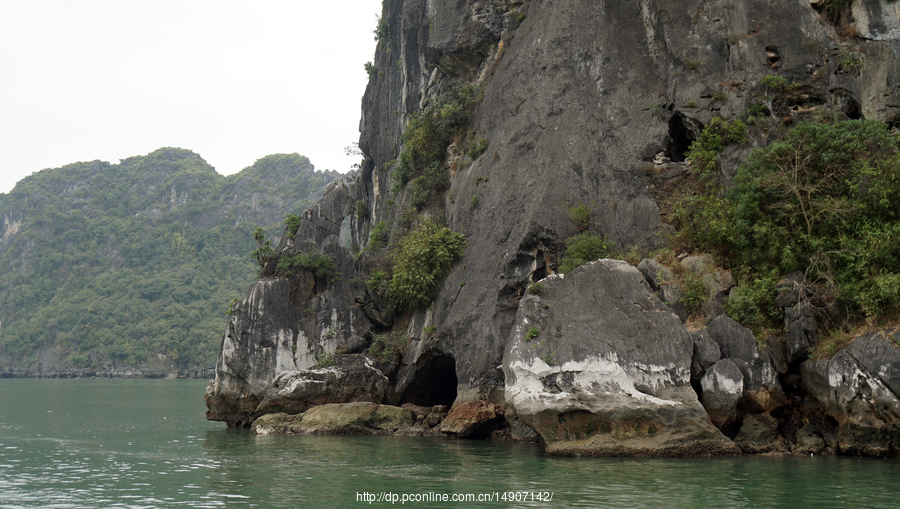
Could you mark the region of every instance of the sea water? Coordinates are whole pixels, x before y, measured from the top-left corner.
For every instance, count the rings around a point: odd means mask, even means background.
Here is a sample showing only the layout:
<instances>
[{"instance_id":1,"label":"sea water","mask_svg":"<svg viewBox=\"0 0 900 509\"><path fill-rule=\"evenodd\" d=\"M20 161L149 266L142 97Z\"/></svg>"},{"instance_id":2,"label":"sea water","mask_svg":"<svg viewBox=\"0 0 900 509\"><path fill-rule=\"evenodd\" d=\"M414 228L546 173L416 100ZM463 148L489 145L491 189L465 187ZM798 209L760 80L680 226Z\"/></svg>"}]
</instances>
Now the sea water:
<instances>
[{"instance_id":1,"label":"sea water","mask_svg":"<svg viewBox=\"0 0 900 509\"><path fill-rule=\"evenodd\" d=\"M900 461L839 457L757 457L686 459L576 459L548 457L535 445L436 438L333 436L257 436L246 430L226 429L225 425L204 420L204 380L0 379L0 508L37 507L61 508L252 507L418 507L524 507L583 508L804 507L900 508Z\"/></svg>"}]
</instances>

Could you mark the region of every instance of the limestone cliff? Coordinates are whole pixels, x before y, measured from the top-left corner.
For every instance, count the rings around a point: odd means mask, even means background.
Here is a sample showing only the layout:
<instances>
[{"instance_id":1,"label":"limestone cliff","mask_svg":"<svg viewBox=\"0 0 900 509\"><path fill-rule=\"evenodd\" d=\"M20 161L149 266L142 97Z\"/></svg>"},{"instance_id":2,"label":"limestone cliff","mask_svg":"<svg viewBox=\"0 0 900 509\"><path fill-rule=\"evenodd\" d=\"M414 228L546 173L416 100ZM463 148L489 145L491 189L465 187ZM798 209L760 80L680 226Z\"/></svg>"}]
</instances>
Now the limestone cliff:
<instances>
[{"instance_id":1,"label":"limestone cliff","mask_svg":"<svg viewBox=\"0 0 900 509\"><path fill-rule=\"evenodd\" d=\"M378 402L390 404L443 405L488 401L504 409L514 436L535 436L550 444L566 431L547 424L550 413L583 412L578 445L560 445L560 453L628 451L583 434L588 427L598 434L621 409L606 413L596 401L535 408L582 384L581 398L627 398L683 408L662 418L658 407L639 416L648 427L668 426L687 440L720 440L700 402L720 428L734 438L743 415L766 415L787 404L779 378L789 374L784 348L760 349L752 337L746 345L739 325L723 321L691 335L678 320L640 322L646 333L611 333L600 319L584 330L555 321L553 364L515 346L541 311L525 293L529 285L557 273L557 259L578 229L565 212L571 204L586 204L599 231L619 247L653 248L665 227L667 186L685 173L685 151L713 117L735 118L760 103L768 116L789 123L822 114L883 120L894 125L900 118L898 5L882 0L857 0L836 10L827 1L729 1L461 0L453 2L385 0L369 86L363 99L360 146L366 157L357 181L335 187L307 216L295 239L277 246L282 258L302 252L305 238L334 259L343 276L339 283L281 279L271 270L238 306L225 335L216 378L208 390L209 418L245 425L264 411L258 406L286 372L297 371L298 381L322 353L361 353L389 330L410 338L395 360L375 366L391 382ZM467 238L466 255L454 265L429 308L392 317L367 281L376 260L366 251L355 257L336 242L342 225L356 247L367 248L385 232L392 243L421 215L440 219ZM436 205L417 207L415 192L392 177L411 139L402 135L411 119L460 83L473 84L483 95L443 155L450 182ZM609 311L623 295L607 295L584 282L600 277L585 269L551 284L572 293L561 300ZM730 179L750 148L767 140L755 139L721 157L724 180ZM777 92L763 83L772 74L797 84ZM615 389L590 389L590 384L604 384L603 373L615 374ZM625 292L658 291L652 275L642 268L651 290L624 285ZM587 351L581 342L589 336L602 349ZM713 299L706 315L710 320L722 312ZM688 453L670 444L637 445ZM640 316L666 304L655 300Z\"/></svg>"}]
</instances>

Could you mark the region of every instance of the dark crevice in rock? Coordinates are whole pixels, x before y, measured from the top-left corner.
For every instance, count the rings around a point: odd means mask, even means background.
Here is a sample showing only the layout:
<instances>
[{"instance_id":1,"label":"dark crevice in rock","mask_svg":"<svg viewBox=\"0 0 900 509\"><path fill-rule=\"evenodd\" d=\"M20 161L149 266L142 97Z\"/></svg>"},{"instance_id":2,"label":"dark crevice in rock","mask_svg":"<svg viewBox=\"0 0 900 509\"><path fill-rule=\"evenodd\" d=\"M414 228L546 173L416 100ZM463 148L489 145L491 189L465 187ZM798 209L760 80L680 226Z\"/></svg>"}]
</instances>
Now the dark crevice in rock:
<instances>
[{"instance_id":1,"label":"dark crevice in rock","mask_svg":"<svg viewBox=\"0 0 900 509\"><path fill-rule=\"evenodd\" d=\"M846 116L850 119L854 120L858 120L862 119L862 113L860 104L854 100L849 100L844 108L844 112Z\"/></svg>"},{"instance_id":2,"label":"dark crevice in rock","mask_svg":"<svg viewBox=\"0 0 900 509\"><path fill-rule=\"evenodd\" d=\"M400 404L410 403L419 406L452 405L456 398L458 382L455 361L451 355L437 354L420 363L413 380L404 392L400 399Z\"/></svg>"},{"instance_id":3,"label":"dark crevice in rock","mask_svg":"<svg viewBox=\"0 0 900 509\"><path fill-rule=\"evenodd\" d=\"M771 66L775 67L781 59L781 54L778 47L769 45L764 48L766 52L768 61Z\"/></svg>"},{"instance_id":4,"label":"dark crevice in rock","mask_svg":"<svg viewBox=\"0 0 900 509\"><path fill-rule=\"evenodd\" d=\"M700 122L676 112L669 121L669 127L666 145L666 157L675 162L684 162L688 151L692 143L698 139L703 126Z\"/></svg>"}]
</instances>

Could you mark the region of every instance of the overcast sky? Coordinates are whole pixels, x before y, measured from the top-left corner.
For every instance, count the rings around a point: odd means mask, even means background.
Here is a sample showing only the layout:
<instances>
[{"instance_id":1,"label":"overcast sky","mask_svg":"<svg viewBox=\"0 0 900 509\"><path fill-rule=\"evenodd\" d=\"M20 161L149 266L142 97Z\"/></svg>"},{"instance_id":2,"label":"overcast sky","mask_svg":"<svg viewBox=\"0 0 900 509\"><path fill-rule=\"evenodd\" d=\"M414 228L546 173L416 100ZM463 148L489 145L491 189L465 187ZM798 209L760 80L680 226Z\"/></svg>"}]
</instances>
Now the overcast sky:
<instances>
[{"instance_id":1,"label":"overcast sky","mask_svg":"<svg viewBox=\"0 0 900 509\"><path fill-rule=\"evenodd\" d=\"M373 59L376 16L381 11L381 0L0 0L0 193L9 192L19 180L40 169L96 159L113 162L168 146L191 149L226 176L241 170L267 154L296 152L308 156L317 169L347 170L361 158L344 154L343 148L357 141L361 99L367 80L364 63Z\"/></svg>"}]
</instances>

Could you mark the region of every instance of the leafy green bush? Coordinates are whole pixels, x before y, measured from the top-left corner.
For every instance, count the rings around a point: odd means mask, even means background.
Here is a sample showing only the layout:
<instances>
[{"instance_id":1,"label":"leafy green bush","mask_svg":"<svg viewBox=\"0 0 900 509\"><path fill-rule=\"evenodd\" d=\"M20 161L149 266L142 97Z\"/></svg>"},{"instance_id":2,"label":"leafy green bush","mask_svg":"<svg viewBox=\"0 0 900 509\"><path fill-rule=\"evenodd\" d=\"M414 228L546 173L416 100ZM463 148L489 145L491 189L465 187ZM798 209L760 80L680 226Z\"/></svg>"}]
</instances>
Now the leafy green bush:
<instances>
[{"instance_id":1,"label":"leafy green bush","mask_svg":"<svg viewBox=\"0 0 900 509\"><path fill-rule=\"evenodd\" d=\"M538 328L533 326L531 327L530 327L524 339L525 342L530 342L537 338L539 336L540 332Z\"/></svg>"},{"instance_id":2,"label":"leafy green bush","mask_svg":"<svg viewBox=\"0 0 900 509\"><path fill-rule=\"evenodd\" d=\"M781 310L775 307L776 286L781 276L776 269L764 273L750 271L745 268L739 271L738 283L725 303L724 309L729 316L757 332L773 324L777 324L781 317Z\"/></svg>"},{"instance_id":3,"label":"leafy green bush","mask_svg":"<svg viewBox=\"0 0 900 509\"><path fill-rule=\"evenodd\" d=\"M528 285L527 290L530 293L536 295L541 295L543 291L543 286L541 283L535 282Z\"/></svg>"},{"instance_id":4,"label":"leafy green bush","mask_svg":"<svg viewBox=\"0 0 900 509\"><path fill-rule=\"evenodd\" d=\"M447 170L441 162L433 162L425 168L423 175L413 180L410 184L411 194L410 203L416 210L421 210L439 196L446 190L450 182L450 176Z\"/></svg>"},{"instance_id":5,"label":"leafy green bush","mask_svg":"<svg viewBox=\"0 0 900 509\"><path fill-rule=\"evenodd\" d=\"M720 117L713 117L708 125L704 127L699 139L692 143L686 156L691 162L693 170L703 176L708 176L717 166L717 155L728 143L744 143L747 139L747 126L739 120L727 121Z\"/></svg>"},{"instance_id":6,"label":"leafy green bush","mask_svg":"<svg viewBox=\"0 0 900 509\"><path fill-rule=\"evenodd\" d=\"M260 270L262 270L267 262L273 258L275 254L271 241L266 236L262 227L257 227L253 233L253 237L258 246L258 248L251 253L251 257L257 260Z\"/></svg>"},{"instance_id":7,"label":"leafy green bush","mask_svg":"<svg viewBox=\"0 0 900 509\"><path fill-rule=\"evenodd\" d=\"M368 349L368 356L379 362L388 362L401 356L405 351L411 339L400 331L393 331L393 332L376 336Z\"/></svg>"},{"instance_id":8,"label":"leafy green bush","mask_svg":"<svg viewBox=\"0 0 900 509\"><path fill-rule=\"evenodd\" d=\"M434 99L432 103L412 118L409 122L401 137L404 149L400 157L400 164L392 173L395 190L401 189L418 174L435 163L443 163L447 147L450 143L451 137L467 124L471 109L483 98L483 93L475 86L465 83L455 83L448 91Z\"/></svg>"},{"instance_id":9,"label":"leafy green bush","mask_svg":"<svg viewBox=\"0 0 900 509\"><path fill-rule=\"evenodd\" d=\"M582 203L577 206L569 207L566 212L570 219L574 224L578 232L586 232L592 225L592 213L588 206Z\"/></svg>"},{"instance_id":10,"label":"leafy green bush","mask_svg":"<svg viewBox=\"0 0 900 509\"><path fill-rule=\"evenodd\" d=\"M334 365L335 361L334 352L329 352L321 355L317 360L315 364L316 368L326 368Z\"/></svg>"},{"instance_id":11,"label":"leafy green bush","mask_svg":"<svg viewBox=\"0 0 900 509\"><path fill-rule=\"evenodd\" d=\"M385 221L380 221L375 224L370 235L366 250L376 253L386 248L390 240L391 228Z\"/></svg>"},{"instance_id":12,"label":"leafy green bush","mask_svg":"<svg viewBox=\"0 0 900 509\"><path fill-rule=\"evenodd\" d=\"M709 296L709 292L701 276L692 272L688 272L683 274L679 285L683 293L682 302L689 316L699 312Z\"/></svg>"},{"instance_id":13,"label":"leafy green bush","mask_svg":"<svg viewBox=\"0 0 900 509\"><path fill-rule=\"evenodd\" d=\"M762 78L761 83L763 85L769 89L778 92L783 92L801 87L800 83L790 81L783 76L771 74L773 75L767 75Z\"/></svg>"},{"instance_id":14,"label":"leafy green bush","mask_svg":"<svg viewBox=\"0 0 900 509\"><path fill-rule=\"evenodd\" d=\"M474 160L478 159L488 148L488 140L484 138L474 138L469 142L468 151L468 155Z\"/></svg>"},{"instance_id":15,"label":"leafy green bush","mask_svg":"<svg viewBox=\"0 0 900 509\"><path fill-rule=\"evenodd\" d=\"M401 239L392 254L395 263L390 284L390 296L392 303L397 310L413 310L427 307L436 297L441 284L455 261L462 257L467 244L465 237L461 234L452 231L448 228L428 221L422 221L415 229Z\"/></svg>"},{"instance_id":16,"label":"leafy green bush","mask_svg":"<svg viewBox=\"0 0 900 509\"><path fill-rule=\"evenodd\" d=\"M285 233L289 238L293 239L295 236L302 222L302 215L298 214L288 214L285 218L285 227L286 225Z\"/></svg>"},{"instance_id":17,"label":"leafy green bush","mask_svg":"<svg viewBox=\"0 0 900 509\"><path fill-rule=\"evenodd\" d=\"M735 178L735 184L722 200L717 198L718 189L711 189L707 195L683 201L677 215L694 244L701 249L717 252L734 267L746 267L745 285L751 282L746 292L740 287L735 301L730 305L746 319L756 322L772 316L766 293L776 276L802 270L812 284L816 299L823 303L834 299L852 313L858 312L872 319L900 305L900 286L895 284L900 278L900 206L900 151L897 138L884 123L864 120L851 120L833 124L801 123L763 149L754 150Z\"/></svg>"},{"instance_id":18,"label":"leafy green bush","mask_svg":"<svg viewBox=\"0 0 900 509\"><path fill-rule=\"evenodd\" d=\"M281 257L277 262L275 274L280 276L289 277L297 276L301 271L310 272L314 277L324 279L332 283L337 282L340 278L340 273L335 265L326 255L316 252L311 251L288 256Z\"/></svg>"},{"instance_id":19,"label":"leafy green bush","mask_svg":"<svg viewBox=\"0 0 900 509\"><path fill-rule=\"evenodd\" d=\"M356 214L357 220L362 221L368 218L369 214L368 204L364 200L358 200L356 206Z\"/></svg>"},{"instance_id":20,"label":"leafy green bush","mask_svg":"<svg viewBox=\"0 0 900 509\"><path fill-rule=\"evenodd\" d=\"M367 287L373 291L378 295L383 296L387 296L389 288L390 276L386 271L376 268L370 272L366 282Z\"/></svg>"},{"instance_id":21,"label":"leafy green bush","mask_svg":"<svg viewBox=\"0 0 900 509\"><path fill-rule=\"evenodd\" d=\"M565 255L561 258L559 266L559 271L564 274L569 273L577 267L594 260L607 257L611 255L613 251L611 244L601 235L595 234L584 233L571 238L567 239L567 247Z\"/></svg>"}]
</instances>

